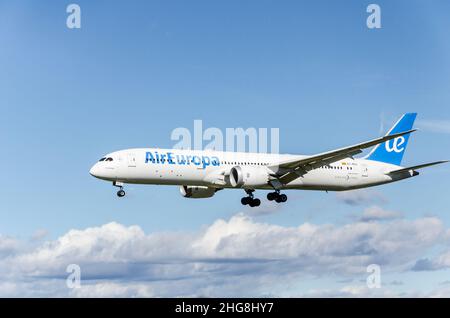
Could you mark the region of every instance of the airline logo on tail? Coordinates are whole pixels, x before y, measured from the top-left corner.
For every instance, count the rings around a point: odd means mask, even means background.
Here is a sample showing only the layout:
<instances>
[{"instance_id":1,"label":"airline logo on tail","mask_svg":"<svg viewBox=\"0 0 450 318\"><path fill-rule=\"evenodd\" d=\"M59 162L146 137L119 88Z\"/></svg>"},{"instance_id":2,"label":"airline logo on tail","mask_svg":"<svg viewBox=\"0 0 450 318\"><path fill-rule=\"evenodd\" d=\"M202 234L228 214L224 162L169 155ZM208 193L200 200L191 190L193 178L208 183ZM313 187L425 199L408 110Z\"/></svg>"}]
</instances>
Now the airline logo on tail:
<instances>
[{"instance_id":1,"label":"airline logo on tail","mask_svg":"<svg viewBox=\"0 0 450 318\"><path fill-rule=\"evenodd\" d=\"M390 141L386 141L385 144L385 148L387 152L391 152L393 151L397 153L398 153L402 152L405 148L405 146L402 147L403 148L398 148L400 147L406 142L405 137L404 139L403 135L392 140L392 146L390 146Z\"/></svg>"},{"instance_id":2,"label":"airline logo on tail","mask_svg":"<svg viewBox=\"0 0 450 318\"><path fill-rule=\"evenodd\" d=\"M400 165L409 139L409 134L386 141L385 143L377 145L369 154L365 159L383 162L396 165ZM417 113L405 113L397 122L388 132L385 136L391 135L402 132L411 130L413 126Z\"/></svg>"}]
</instances>

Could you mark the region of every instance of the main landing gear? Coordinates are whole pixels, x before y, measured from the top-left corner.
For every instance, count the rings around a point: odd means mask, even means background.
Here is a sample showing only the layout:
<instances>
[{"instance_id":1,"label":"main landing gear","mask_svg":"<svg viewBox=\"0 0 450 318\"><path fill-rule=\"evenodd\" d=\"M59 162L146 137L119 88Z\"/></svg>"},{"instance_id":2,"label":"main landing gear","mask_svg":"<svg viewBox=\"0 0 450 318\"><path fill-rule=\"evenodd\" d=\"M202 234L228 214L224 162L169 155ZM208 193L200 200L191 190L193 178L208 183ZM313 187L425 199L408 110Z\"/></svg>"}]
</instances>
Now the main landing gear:
<instances>
[{"instance_id":1,"label":"main landing gear","mask_svg":"<svg viewBox=\"0 0 450 318\"><path fill-rule=\"evenodd\" d=\"M287 195L283 194L282 193L281 195L279 190L274 191L276 192L271 192L267 194L267 199L270 201L274 201L278 203L286 202L287 200Z\"/></svg>"},{"instance_id":2,"label":"main landing gear","mask_svg":"<svg viewBox=\"0 0 450 318\"><path fill-rule=\"evenodd\" d=\"M118 182L114 181L113 184L113 186L118 187L120 188L118 192L117 190L117 196L120 197L120 198L125 196L126 194L126 193L123 189L123 184L122 182Z\"/></svg>"},{"instance_id":3,"label":"main landing gear","mask_svg":"<svg viewBox=\"0 0 450 318\"><path fill-rule=\"evenodd\" d=\"M240 200L243 205L248 205L251 207L256 207L260 205L261 203L260 199L254 198L253 192L256 190L250 189L245 189L245 193L246 192L248 196L244 197ZM280 190L276 190L273 192L271 192L267 194L267 199L270 201L274 201L278 203L282 203L287 201L287 195L283 194L280 194Z\"/></svg>"},{"instance_id":4,"label":"main landing gear","mask_svg":"<svg viewBox=\"0 0 450 318\"><path fill-rule=\"evenodd\" d=\"M241 199L241 203L244 205L248 205L251 207L256 207L260 205L261 203L260 199L254 198L253 192L255 191L250 189L245 189L245 193L246 192L248 196L244 197Z\"/></svg>"}]
</instances>

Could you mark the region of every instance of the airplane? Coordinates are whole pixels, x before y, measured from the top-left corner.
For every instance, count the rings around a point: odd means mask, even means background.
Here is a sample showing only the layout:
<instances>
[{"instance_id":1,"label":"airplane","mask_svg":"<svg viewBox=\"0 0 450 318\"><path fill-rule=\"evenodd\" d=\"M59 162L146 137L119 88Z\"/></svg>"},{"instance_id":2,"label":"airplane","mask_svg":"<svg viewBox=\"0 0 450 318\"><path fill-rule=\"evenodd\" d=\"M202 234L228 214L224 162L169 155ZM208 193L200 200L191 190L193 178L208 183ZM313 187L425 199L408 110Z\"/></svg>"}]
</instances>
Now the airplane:
<instances>
[{"instance_id":1,"label":"airplane","mask_svg":"<svg viewBox=\"0 0 450 318\"><path fill-rule=\"evenodd\" d=\"M210 150L189 150L146 148L127 149L110 153L102 157L90 170L90 174L96 178L112 182L118 188L117 197L125 197L124 184L178 185L182 196L186 198L208 198L214 196L217 191L224 189L243 189L247 195L241 199L241 204L256 208L262 202L254 196L254 190L272 190L267 195L267 200L279 203L287 201L287 196L280 191L290 189L332 191L344 191L369 187L390 183L417 176L419 169L447 162L448 160L439 161L406 167L400 166L411 133L416 131L413 126L417 113L405 113L394 125L385 136L353 145L313 155L272 154L237 152L222 152ZM369 147L374 147L366 156L358 158L353 157Z\"/></svg>"}]
</instances>

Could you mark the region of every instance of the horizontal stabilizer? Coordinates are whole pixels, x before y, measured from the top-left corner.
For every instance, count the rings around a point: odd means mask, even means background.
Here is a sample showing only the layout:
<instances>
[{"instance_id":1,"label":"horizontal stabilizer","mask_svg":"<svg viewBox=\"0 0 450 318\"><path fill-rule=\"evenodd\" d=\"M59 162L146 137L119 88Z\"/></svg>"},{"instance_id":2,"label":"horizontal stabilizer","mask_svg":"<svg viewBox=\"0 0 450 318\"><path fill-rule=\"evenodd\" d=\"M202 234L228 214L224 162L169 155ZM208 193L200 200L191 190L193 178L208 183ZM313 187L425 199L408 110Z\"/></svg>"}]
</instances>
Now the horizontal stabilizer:
<instances>
[{"instance_id":1,"label":"horizontal stabilizer","mask_svg":"<svg viewBox=\"0 0 450 318\"><path fill-rule=\"evenodd\" d=\"M412 171L422 168L435 165L444 163L449 162L448 160L444 160L442 161L438 161L424 164L408 167L396 170L391 171L386 174L392 174L405 172Z\"/></svg>"}]
</instances>

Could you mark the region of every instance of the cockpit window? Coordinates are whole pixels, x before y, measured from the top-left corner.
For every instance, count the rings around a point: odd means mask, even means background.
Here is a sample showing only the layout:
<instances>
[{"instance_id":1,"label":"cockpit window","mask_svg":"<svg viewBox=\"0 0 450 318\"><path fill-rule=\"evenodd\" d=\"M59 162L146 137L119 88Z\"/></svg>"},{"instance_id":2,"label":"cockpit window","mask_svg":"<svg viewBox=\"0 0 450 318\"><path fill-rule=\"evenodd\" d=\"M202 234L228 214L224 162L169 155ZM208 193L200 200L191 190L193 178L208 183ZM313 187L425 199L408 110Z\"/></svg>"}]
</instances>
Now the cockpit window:
<instances>
[{"instance_id":1,"label":"cockpit window","mask_svg":"<svg viewBox=\"0 0 450 318\"><path fill-rule=\"evenodd\" d=\"M113 158L109 157L104 157L100 159L99 162L106 161L113 161Z\"/></svg>"}]
</instances>

